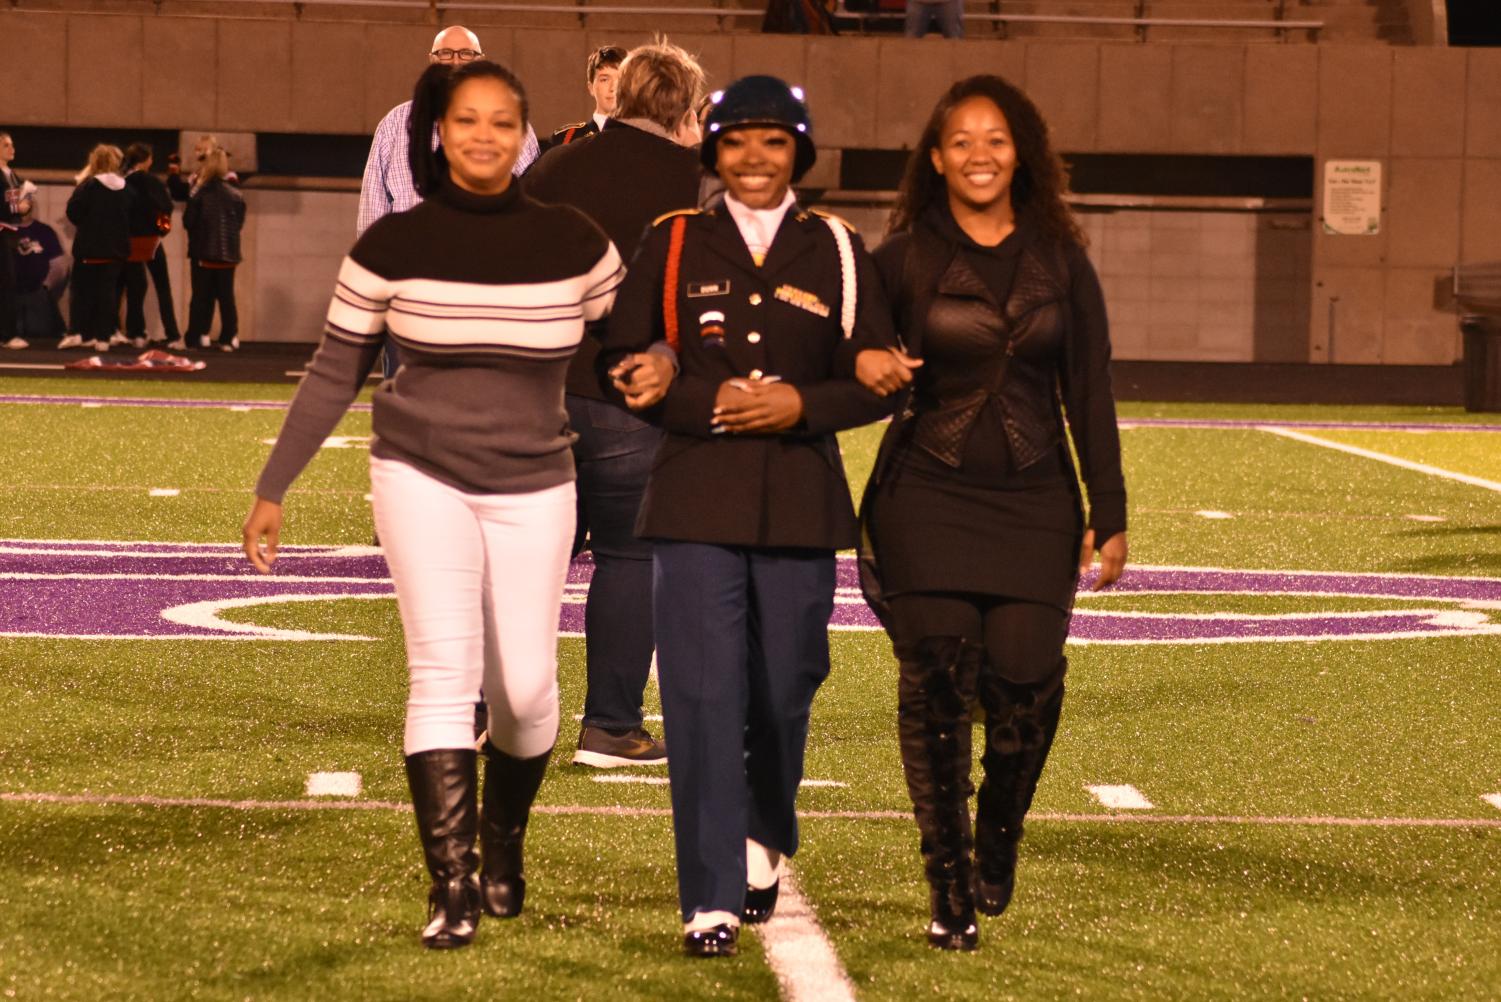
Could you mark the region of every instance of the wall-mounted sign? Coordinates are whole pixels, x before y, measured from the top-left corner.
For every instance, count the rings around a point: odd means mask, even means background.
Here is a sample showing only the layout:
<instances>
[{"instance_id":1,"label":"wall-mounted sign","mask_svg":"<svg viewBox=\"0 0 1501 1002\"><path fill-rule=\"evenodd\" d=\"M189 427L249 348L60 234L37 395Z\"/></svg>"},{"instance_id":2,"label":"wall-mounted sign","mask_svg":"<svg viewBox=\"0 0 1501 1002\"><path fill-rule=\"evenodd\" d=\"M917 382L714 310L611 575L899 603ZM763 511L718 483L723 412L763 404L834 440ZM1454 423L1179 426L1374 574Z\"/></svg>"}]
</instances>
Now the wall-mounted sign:
<instances>
[{"instance_id":1,"label":"wall-mounted sign","mask_svg":"<svg viewBox=\"0 0 1501 1002\"><path fill-rule=\"evenodd\" d=\"M1324 166L1322 225L1326 234L1349 235L1374 235L1380 231L1382 165L1380 161L1328 160Z\"/></svg>"}]
</instances>

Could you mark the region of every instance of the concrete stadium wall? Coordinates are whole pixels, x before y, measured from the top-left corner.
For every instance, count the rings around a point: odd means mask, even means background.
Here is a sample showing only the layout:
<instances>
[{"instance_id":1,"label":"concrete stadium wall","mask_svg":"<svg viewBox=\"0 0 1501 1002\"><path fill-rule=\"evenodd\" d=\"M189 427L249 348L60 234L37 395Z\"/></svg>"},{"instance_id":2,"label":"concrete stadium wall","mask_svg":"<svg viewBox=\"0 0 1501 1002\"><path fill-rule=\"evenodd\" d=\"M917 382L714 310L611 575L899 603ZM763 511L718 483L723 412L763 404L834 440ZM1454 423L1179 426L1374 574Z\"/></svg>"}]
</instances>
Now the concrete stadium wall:
<instances>
[{"instance_id":1,"label":"concrete stadium wall","mask_svg":"<svg viewBox=\"0 0 1501 1002\"><path fill-rule=\"evenodd\" d=\"M901 148L913 142L933 101L951 80L978 71L998 72L1024 85L1048 116L1060 150L1083 153L1279 154L1313 156L1317 179L1326 159L1374 159L1384 164L1381 230L1375 236L1328 236L1312 225L1304 360L1361 363L1449 364L1460 352L1454 319L1431 309L1433 278L1459 261L1501 259L1501 50L1378 46L1016 41L682 34L673 39L698 53L718 85L747 72L771 72L805 84L823 148ZM10 123L361 134L405 96L433 31L426 26L32 13L0 10L0 89ZM300 289L332 270L321 261L352 233L353 201L348 193L251 192L256 262L242 276L256 287L257 339L304 338L317 325L302 312L327 295ZM490 28L482 38L489 53L511 64L526 82L539 132L580 117L588 109L579 70L590 47L608 41L634 45L640 33ZM1275 354L1300 354L1300 345L1282 346ZM274 280L297 288L262 289Z\"/></svg>"}]
</instances>

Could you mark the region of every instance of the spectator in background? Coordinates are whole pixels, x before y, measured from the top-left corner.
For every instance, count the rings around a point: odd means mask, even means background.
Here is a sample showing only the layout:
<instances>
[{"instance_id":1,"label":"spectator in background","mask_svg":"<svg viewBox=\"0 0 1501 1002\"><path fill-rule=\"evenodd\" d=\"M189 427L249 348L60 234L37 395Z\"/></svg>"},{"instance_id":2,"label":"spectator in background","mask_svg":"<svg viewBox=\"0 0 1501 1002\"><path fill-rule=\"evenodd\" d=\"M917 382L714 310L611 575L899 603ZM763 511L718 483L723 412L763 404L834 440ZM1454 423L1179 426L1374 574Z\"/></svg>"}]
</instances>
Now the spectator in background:
<instances>
[{"instance_id":1,"label":"spectator in background","mask_svg":"<svg viewBox=\"0 0 1501 1002\"><path fill-rule=\"evenodd\" d=\"M16 230L23 214L21 205L25 199L22 179L11 169L10 164L15 155L15 145L9 133L0 132L0 345L9 348L23 348L28 346L19 335L16 312L16 279L15 268Z\"/></svg>"},{"instance_id":2,"label":"spectator in background","mask_svg":"<svg viewBox=\"0 0 1501 1002\"><path fill-rule=\"evenodd\" d=\"M838 34L833 21L834 0L769 0L761 29L765 33L822 34Z\"/></svg>"},{"instance_id":3,"label":"spectator in background","mask_svg":"<svg viewBox=\"0 0 1501 1002\"><path fill-rule=\"evenodd\" d=\"M936 28L943 37L952 39L964 37L963 18L963 0L908 0L904 28L906 37L919 38Z\"/></svg>"},{"instance_id":4,"label":"spectator in background","mask_svg":"<svg viewBox=\"0 0 1501 1002\"><path fill-rule=\"evenodd\" d=\"M68 261L57 233L51 226L34 217L34 200L27 198L23 203L23 213L17 233L17 255L15 263L17 291L18 337L23 343L13 347L25 347L27 342L60 339L64 331L63 320L57 303L68 279Z\"/></svg>"},{"instance_id":5,"label":"spectator in background","mask_svg":"<svg viewBox=\"0 0 1501 1002\"><path fill-rule=\"evenodd\" d=\"M597 767L666 764L666 747L643 727L642 700L653 654L651 544L635 536L635 523L662 432L605 398L596 370L599 341L588 336L569 367L566 402L571 427L578 437L573 446L577 478L577 531L572 549L575 555L584 548L586 534L596 563L585 610L587 686L582 724L573 763ZM701 138L694 106L704 86L704 72L686 51L661 41L632 50L620 68L618 117L610 118L594 140L549 149L526 178L527 193L537 200L576 207L598 224L628 259L652 221L666 212L696 207L701 168L693 148Z\"/></svg>"},{"instance_id":6,"label":"spectator in background","mask_svg":"<svg viewBox=\"0 0 1501 1002\"><path fill-rule=\"evenodd\" d=\"M137 142L127 148L125 156L125 182L133 196L130 214L130 254L123 273L126 300L125 335L138 348L145 347L147 339L144 305L148 270L155 287L163 332L153 340L174 341L179 339L165 255L160 240L171 229L172 199L167 186L150 172L153 162L153 149L147 144Z\"/></svg>"},{"instance_id":7,"label":"spectator in background","mask_svg":"<svg viewBox=\"0 0 1501 1002\"><path fill-rule=\"evenodd\" d=\"M621 65L628 54L624 48L614 45L605 45L593 51L588 58L586 65L587 90L594 99L595 107L590 118L582 122L567 125L553 133L547 148L564 145L598 134L602 130L607 119L614 114L617 104L617 88Z\"/></svg>"},{"instance_id":8,"label":"spectator in background","mask_svg":"<svg viewBox=\"0 0 1501 1002\"><path fill-rule=\"evenodd\" d=\"M87 166L78 176L78 183L66 206L66 216L77 227L73 243L74 272L70 319L73 332L60 342L59 348L91 347L98 352L107 350L116 331L117 286L123 266L129 255L129 216L131 197L119 172L124 158L120 148L102 143L91 152Z\"/></svg>"},{"instance_id":9,"label":"spectator in background","mask_svg":"<svg viewBox=\"0 0 1501 1002\"><path fill-rule=\"evenodd\" d=\"M216 302L220 311L221 331L218 345L221 351L230 352L240 347L237 335L238 321L234 290L235 268L241 259L240 238L246 215L246 204L238 191L228 183L228 154L222 149L213 149L203 160L182 219L188 238L188 253L191 271L191 296L186 344L205 349ZM186 346L180 341L172 346L181 348Z\"/></svg>"},{"instance_id":10,"label":"spectator in background","mask_svg":"<svg viewBox=\"0 0 1501 1002\"><path fill-rule=\"evenodd\" d=\"M227 157L231 156L214 134L203 134L194 145L192 169L185 178L180 163L180 158L176 152L169 155L166 183L172 198L179 202L186 202L197 180L198 172L207 155L214 150L224 150ZM241 179L232 168L225 177L226 182L239 186Z\"/></svg>"}]
</instances>

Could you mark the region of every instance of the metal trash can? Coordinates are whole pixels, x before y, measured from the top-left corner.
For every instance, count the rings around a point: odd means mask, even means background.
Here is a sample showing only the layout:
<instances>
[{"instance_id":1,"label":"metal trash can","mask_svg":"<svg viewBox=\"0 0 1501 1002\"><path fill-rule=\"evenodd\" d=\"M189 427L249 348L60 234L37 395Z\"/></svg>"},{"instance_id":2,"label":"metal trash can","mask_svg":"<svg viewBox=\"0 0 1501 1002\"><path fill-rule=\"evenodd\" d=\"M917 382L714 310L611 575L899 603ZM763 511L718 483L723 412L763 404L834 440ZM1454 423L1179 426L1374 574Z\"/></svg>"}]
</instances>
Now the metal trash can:
<instances>
[{"instance_id":1,"label":"metal trash can","mask_svg":"<svg viewBox=\"0 0 1501 1002\"><path fill-rule=\"evenodd\" d=\"M1462 317L1460 323L1463 340L1464 406L1469 412L1501 412L1501 317L1471 314Z\"/></svg>"}]
</instances>

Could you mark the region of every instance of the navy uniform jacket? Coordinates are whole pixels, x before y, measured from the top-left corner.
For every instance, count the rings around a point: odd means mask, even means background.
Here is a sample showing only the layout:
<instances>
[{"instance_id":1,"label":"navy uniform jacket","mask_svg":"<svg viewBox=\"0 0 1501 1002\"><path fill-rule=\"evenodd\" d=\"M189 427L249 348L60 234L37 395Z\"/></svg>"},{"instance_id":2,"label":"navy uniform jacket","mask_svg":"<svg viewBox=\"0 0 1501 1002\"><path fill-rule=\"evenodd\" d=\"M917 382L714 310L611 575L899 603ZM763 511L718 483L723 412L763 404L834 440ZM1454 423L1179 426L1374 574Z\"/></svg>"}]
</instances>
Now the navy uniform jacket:
<instances>
[{"instance_id":1,"label":"navy uniform jacket","mask_svg":"<svg viewBox=\"0 0 1501 1002\"><path fill-rule=\"evenodd\" d=\"M659 219L641 245L616 296L601 362L606 368L628 352L641 351L666 336L663 286L673 221L686 221L674 301L678 320L680 370L663 402L644 415L668 432L655 460L637 528L642 537L742 546L838 549L856 545L857 524L834 431L873 422L889 413L891 405L851 379L853 356L861 349L896 345L891 316L870 258L851 229L858 289L854 337L845 339L841 326L841 266L837 245L826 218L791 205L762 264L757 268L729 212L723 206L677 213ZM800 392L804 417L795 429L768 435L714 434L710 423L719 387L727 379L778 375Z\"/></svg>"},{"instance_id":2,"label":"navy uniform jacket","mask_svg":"<svg viewBox=\"0 0 1501 1002\"><path fill-rule=\"evenodd\" d=\"M565 126L555 131L542 147L544 151L560 146L564 146L590 137L599 133L600 130L592 115L582 122Z\"/></svg>"}]
</instances>

